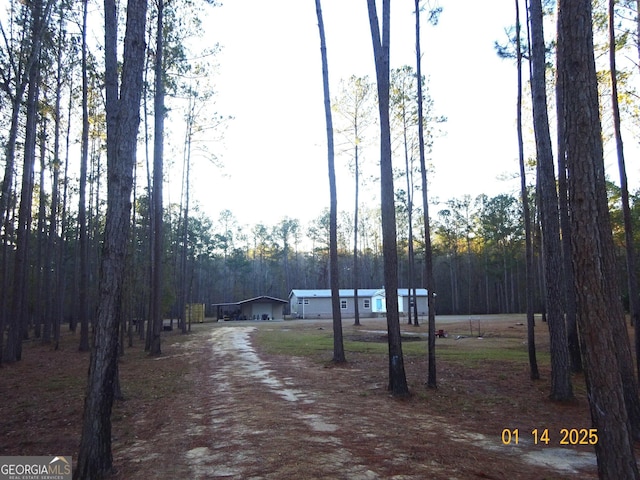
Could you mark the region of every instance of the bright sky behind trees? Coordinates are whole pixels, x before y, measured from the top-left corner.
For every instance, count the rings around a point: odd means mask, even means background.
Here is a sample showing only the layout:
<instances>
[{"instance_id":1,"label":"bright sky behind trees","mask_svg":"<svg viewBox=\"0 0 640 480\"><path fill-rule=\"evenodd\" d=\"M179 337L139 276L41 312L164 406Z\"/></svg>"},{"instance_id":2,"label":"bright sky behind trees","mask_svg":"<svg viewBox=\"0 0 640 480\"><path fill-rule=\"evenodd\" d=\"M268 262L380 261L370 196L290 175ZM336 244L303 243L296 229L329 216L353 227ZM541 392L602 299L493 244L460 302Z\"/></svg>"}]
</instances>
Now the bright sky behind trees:
<instances>
[{"instance_id":1,"label":"bright sky behind trees","mask_svg":"<svg viewBox=\"0 0 640 480\"><path fill-rule=\"evenodd\" d=\"M317 22L313 2L296 0L244 0L227 2L211 11L204 36L224 47L217 59L221 67L216 74L217 107L220 113L236 117L228 124L224 142L219 151L227 176L221 178L221 172L202 163L196 166L193 184L194 194L213 219L223 209L231 209L241 224L274 223L285 216L307 221L318 216L329 201L321 68ZM515 124L516 71L514 62L498 59L493 42L506 40L505 29L514 24L514 6L512 0L494 0L489 8L484 2L440 0L443 9L438 26L429 26L423 16L423 71L429 78L429 86L437 114L449 118L443 128L446 134L436 140L431 158L436 172L430 176L430 198L440 200L483 193L490 195L517 191L518 180L503 181L497 178L517 173L517 150ZM353 75L367 75L374 81L374 62L365 0L324 0L322 5L326 31L332 98L338 94L339 81ZM403 0L392 3L391 68L415 64L413 1ZM346 167L348 157L337 157L339 210L351 210L353 201L352 177ZM379 148L376 142L364 151L365 162L375 163ZM378 185L369 187L378 201ZM360 194L366 204L367 193Z\"/></svg>"}]
</instances>

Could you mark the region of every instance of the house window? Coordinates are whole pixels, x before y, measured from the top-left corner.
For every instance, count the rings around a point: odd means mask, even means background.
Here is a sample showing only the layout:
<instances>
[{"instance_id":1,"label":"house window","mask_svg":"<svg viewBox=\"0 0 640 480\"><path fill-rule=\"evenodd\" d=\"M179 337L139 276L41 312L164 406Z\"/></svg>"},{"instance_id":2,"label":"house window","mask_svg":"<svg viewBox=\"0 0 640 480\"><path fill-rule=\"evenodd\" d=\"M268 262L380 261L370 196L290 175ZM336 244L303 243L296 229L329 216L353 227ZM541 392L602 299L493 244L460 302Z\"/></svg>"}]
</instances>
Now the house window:
<instances>
[{"instance_id":1,"label":"house window","mask_svg":"<svg viewBox=\"0 0 640 480\"><path fill-rule=\"evenodd\" d=\"M301 305L303 304L303 300L302 299L298 299L298 304Z\"/></svg>"},{"instance_id":2,"label":"house window","mask_svg":"<svg viewBox=\"0 0 640 480\"><path fill-rule=\"evenodd\" d=\"M366 309L370 309L370 299L364 299L363 302L363 307Z\"/></svg>"},{"instance_id":3,"label":"house window","mask_svg":"<svg viewBox=\"0 0 640 480\"><path fill-rule=\"evenodd\" d=\"M347 309L347 300L342 300L340 301L341 303L341 309Z\"/></svg>"},{"instance_id":4,"label":"house window","mask_svg":"<svg viewBox=\"0 0 640 480\"><path fill-rule=\"evenodd\" d=\"M304 305L309 305L309 299L306 299L305 297L304 301Z\"/></svg>"}]
</instances>

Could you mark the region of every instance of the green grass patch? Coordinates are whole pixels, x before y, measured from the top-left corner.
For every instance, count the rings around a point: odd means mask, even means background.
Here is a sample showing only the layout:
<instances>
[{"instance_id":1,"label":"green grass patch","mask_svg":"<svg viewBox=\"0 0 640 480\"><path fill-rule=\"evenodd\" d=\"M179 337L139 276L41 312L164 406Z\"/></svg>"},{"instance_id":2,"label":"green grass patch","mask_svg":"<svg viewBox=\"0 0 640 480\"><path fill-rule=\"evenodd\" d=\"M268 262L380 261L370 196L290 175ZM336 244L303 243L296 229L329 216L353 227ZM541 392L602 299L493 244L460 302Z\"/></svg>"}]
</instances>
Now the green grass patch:
<instances>
[{"instance_id":1,"label":"green grass patch","mask_svg":"<svg viewBox=\"0 0 640 480\"><path fill-rule=\"evenodd\" d=\"M269 354L277 354L295 356L310 356L333 349L333 338L332 333L322 330L317 331L305 330L264 330L262 329L255 332L255 337L260 346Z\"/></svg>"},{"instance_id":2,"label":"green grass patch","mask_svg":"<svg viewBox=\"0 0 640 480\"><path fill-rule=\"evenodd\" d=\"M450 337L446 339L437 339L436 346L436 357L451 362L464 364L470 367L480 367L486 362L500 361L524 364L528 363L528 355L526 346L520 339L510 338L468 338L457 340ZM332 331L312 329L260 329L255 334L255 338L258 343L267 353L274 354L311 357L331 352L333 348ZM345 352L386 355L388 351L388 344L384 341L359 340L357 335L348 332L344 341ZM427 354L427 342L425 338L419 341L403 341L403 354L410 356L421 356ZM548 355L538 353L539 360L543 360Z\"/></svg>"}]
</instances>

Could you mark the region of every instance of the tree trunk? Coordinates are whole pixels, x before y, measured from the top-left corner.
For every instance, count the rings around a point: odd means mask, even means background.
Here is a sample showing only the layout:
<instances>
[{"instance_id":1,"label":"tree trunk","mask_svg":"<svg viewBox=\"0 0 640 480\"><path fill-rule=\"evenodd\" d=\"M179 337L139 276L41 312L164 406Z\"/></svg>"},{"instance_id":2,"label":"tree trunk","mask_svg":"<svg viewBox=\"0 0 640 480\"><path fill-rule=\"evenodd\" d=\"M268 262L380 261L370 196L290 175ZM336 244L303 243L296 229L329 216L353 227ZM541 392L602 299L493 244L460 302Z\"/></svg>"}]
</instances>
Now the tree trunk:
<instances>
[{"instance_id":1,"label":"tree trunk","mask_svg":"<svg viewBox=\"0 0 640 480\"><path fill-rule=\"evenodd\" d=\"M360 321L358 287L360 281L359 274L358 248L359 208L359 167L358 124L356 120L355 125L355 137L356 141L355 150L355 194L354 217L354 238L353 261L354 294L354 325L359 326L361 325Z\"/></svg>"},{"instance_id":2,"label":"tree trunk","mask_svg":"<svg viewBox=\"0 0 640 480\"><path fill-rule=\"evenodd\" d=\"M407 130L408 128L406 123L407 117L404 105L405 101L403 97L403 132L404 140L405 168L407 192L407 205L408 227L408 285L407 283L409 304L408 307L407 324L413 325L412 316L412 310L411 306L413 298L411 292L415 287L414 281L414 266L415 268L413 241L413 185L409 159L408 148ZM417 304L413 302L414 307L413 311L417 312ZM416 81L420 82L421 78Z\"/></svg>"},{"instance_id":3,"label":"tree trunk","mask_svg":"<svg viewBox=\"0 0 640 480\"><path fill-rule=\"evenodd\" d=\"M333 362L342 363L346 361L343 342L341 311L339 288L339 272L337 242L337 195L334 156L333 127L330 101L328 67L324 27L320 0L316 0L316 6L321 48L324 100L328 150L328 163L330 194L330 279L332 303L334 349L333 354Z\"/></svg>"},{"instance_id":4,"label":"tree trunk","mask_svg":"<svg viewBox=\"0 0 640 480\"><path fill-rule=\"evenodd\" d=\"M189 202L190 188L189 184L190 170L190 160L187 160L185 166L186 171L185 190L185 200L182 229L181 274L181 298L182 300L179 314L181 319L182 329L182 333L187 333L191 328L191 315L187 320L186 313L187 305L189 301L188 274L189 250Z\"/></svg>"},{"instance_id":5,"label":"tree trunk","mask_svg":"<svg viewBox=\"0 0 640 480\"><path fill-rule=\"evenodd\" d=\"M535 381L540 378L537 362L535 342L535 322L534 318L535 288L533 258L533 250L529 200L526 181L522 124L522 53L520 32L521 28L520 19L519 0L515 0L516 16L517 67L518 86L517 101L517 124L521 186L521 193L523 208L523 217L525 229L525 265L526 287L527 337L530 378Z\"/></svg>"},{"instance_id":6,"label":"tree trunk","mask_svg":"<svg viewBox=\"0 0 640 480\"><path fill-rule=\"evenodd\" d=\"M557 126L558 150L558 183L560 218L562 237L565 304L567 336L572 372L577 373L582 372L582 361L577 326L577 308L574 287L574 275L572 261L571 238L569 212L566 164L565 128L563 116L559 113L563 111L564 99L562 89L556 89Z\"/></svg>"},{"instance_id":7,"label":"tree trunk","mask_svg":"<svg viewBox=\"0 0 640 480\"><path fill-rule=\"evenodd\" d=\"M577 373L582 372L582 362L577 325L577 308L574 287L575 282L572 261L571 232L569 214L568 189L567 178L565 132L566 127L563 113L564 109L564 96L563 89L556 88L557 135L558 153L558 183L560 218L562 237L565 302L567 336L572 372ZM561 52L557 50L557 64L562 63Z\"/></svg>"},{"instance_id":8,"label":"tree trunk","mask_svg":"<svg viewBox=\"0 0 640 480\"><path fill-rule=\"evenodd\" d=\"M151 313L150 318L151 328L150 345L149 354L154 355L161 355L161 333L163 325L162 305L163 265L164 250L163 245L163 154L165 107L164 103L163 30L164 0L158 0L155 67L154 130L154 158L153 181L153 214L151 238L153 239L153 257L151 263L152 280L151 285Z\"/></svg>"},{"instance_id":9,"label":"tree trunk","mask_svg":"<svg viewBox=\"0 0 640 480\"><path fill-rule=\"evenodd\" d=\"M79 267L78 288L78 300L76 317L80 323L80 338L79 351L89 351L90 347L89 340L89 308L88 297L89 265L87 219L86 214L86 195L88 160L89 138L88 91L87 48L86 38L88 6L88 0L83 0L82 49L82 126L81 157L79 187L78 221L79 233Z\"/></svg>"},{"instance_id":10,"label":"tree trunk","mask_svg":"<svg viewBox=\"0 0 640 480\"><path fill-rule=\"evenodd\" d=\"M48 277L45 272L49 269L44 266L49 263L48 249L45 253L46 231L46 191L44 186L46 166L46 117L42 116L40 128L39 161L40 168L39 177L39 190L37 232L37 248L35 290L37 292L50 292L50 285L45 284ZM47 294L42 295L34 296L33 300L33 315L34 337L42 339L42 326L47 316L46 303ZM41 78L38 78L38 82L41 83ZM45 254L47 255L46 261Z\"/></svg>"},{"instance_id":11,"label":"tree trunk","mask_svg":"<svg viewBox=\"0 0 640 480\"><path fill-rule=\"evenodd\" d=\"M430 224L428 198L428 188L424 138L423 97L422 86L420 16L419 0L415 0L416 32L416 59L418 115L418 129L422 195L425 255L424 270L425 286L427 290L428 330L428 371L427 386L431 388L437 388L435 345L435 298L433 294L434 283L433 268L433 257L430 234Z\"/></svg>"},{"instance_id":12,"label":"tree trunk","mask_svg":"<svg viewBox=\"0 0 640 480\"><path fill-rule=\"evenodd\" d=\"M394 396L405 396L409 394L404 365L399 321L398 300L398 255L397 250L393 177L389 109L390 69L389 56L390 34L390 0L383 0L382 25L382 37L381 35L375 0L367 0L376 70L381 137L381 146L380 167L382 228L384 267L389 355L389 389Z\"/></svg>"},{"instance_id":13,"label":"tree trunk","mask_svg":"<svg viewBox=\"0 0 640 480\"><path fill-rule=\"evenodd\" d=\"M189 296L187 281L188 261L189 223L190 178L190 160L194 117L195 99L190 95L189 115L187 122L187 131L185 139L185 148L183 168L183 182L184 196L183 219L181 236L182 240L181 249L180 276L181 280L179 289L181 301L179 303L179 318L181 319L182 333L187 333L191 328L191 316L189 316L189 322L187 326L187 319L185 315Z\"/></svg>"},{"instance_id":14,"label":"tree trunk","mask_svg":"<svg viewBox=\"0 0 640 480\"><path fill-rule=\"evenodd\" d=\"M100 279L100 295L95 326L95 339L91 354L88 383L86 393L81 440L78 455L78 464L73 478L87 480L101 478L112 471L113 463L111 445L111 415L116 383L116 364L118 356L118 323L120 314L128 235L130 224L131 195L136 151L145 49L144 37L147 5L145 0L129 0L127 4L127 18L120 94L118 98L117 29L116 5L114 0L105 0L105 83L106 95L108 180L107 209Z\"/></svg>"},{"instance_id":15,"label":"tree trunk","mask_svg":"<svg viewBox=\"0 0 640 480\"><path fill-rule=\"evenodd\" d=\"M590 0L561 0L558 5L558 87L563 89L565 130L572 242L579 329L581 336L583 358L593 427L597 429L599 439L595 447L600 478L607 479L619 478L640 479L633 449L632 431L625 402L624 379L621 374L622 364L618 349L629 350L624 319L615 272L614 248L607 202L594 52Z\"/></svg>"},{"instance_id":16,"label":"tree trunk","mask_svg":"<svg viewBox=\"0 0 640 480\"><path fill-rule=\"evenodd\" d=\"M552 369L552 381L550 397L554 400L565 401L573 399L570 371L570 364L564 315L563 295L562 258L560 239L558 202L554 170L552 149L547 110L545 73L546 69L542 5L541 0L530 0L530 16L532 47L531 58L531 82L534 128L537 157L537 171L539 176L543 251L544 269L546 287L545 292L550 338L550 346Z\"/></svg>"}]
</instances>

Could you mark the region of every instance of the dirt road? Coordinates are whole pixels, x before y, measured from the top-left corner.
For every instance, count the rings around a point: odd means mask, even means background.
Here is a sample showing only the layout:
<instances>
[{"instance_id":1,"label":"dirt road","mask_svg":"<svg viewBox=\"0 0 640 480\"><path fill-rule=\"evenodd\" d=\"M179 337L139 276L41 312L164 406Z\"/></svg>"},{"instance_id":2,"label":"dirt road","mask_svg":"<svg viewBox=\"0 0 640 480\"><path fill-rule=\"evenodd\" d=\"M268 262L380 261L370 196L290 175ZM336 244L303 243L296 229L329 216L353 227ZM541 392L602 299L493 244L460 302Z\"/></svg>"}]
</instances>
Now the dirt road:
<instances>
[{"instance_id":1,"label":"dirt road","mask_svg":"<svg viewBox=\"0 0 640 480\"><path fill-rule=\"evenodd\" d=\"M194 463L194 478L208 478L232 476L236 478L299 478L301 467L309 478L326 478L373 479L379 477L366 466L367 462L356 449L349 448L354 438L343 441L339 432L341 420L353 414L343 410L333 401L314 390L312 384L301 384L292 377L281 376L257 355L250 342L251 327L227 327L216 329L211 337L213 362L217 367L210 378L216 391L216 405L211 407L212 423L218 440L209 446L192 449L187 455ZM288 366L294 376L302 367L295 362ZM360 428L356 436L371 437L365 428Z\"/></svg>"},{"instance_id":2,"label":"dirt road","mask_svg":"<svg viewBox=\"0 0 640 480\"><path fill-rule=\"evenodd\" d=\"M385 392L384 372L374 372L355 361L344 367L324 368L305 359L258 354L251 341L256 325L215 325L207 336L199 335L184 346L184 355L194 355L194 380L199 384L198 393L183 410L184 416L175 416L163 428L162 439L143 439L126 453L148 460L150 455L162 459L170 451L173 459L171 469L149 474L144 478L172 478L213 479L218 478L249 479L342 479L355 480L390 479L402 480L487 478L492 479L595 478L595 458L592 453L555 448L535 447L524 439L517 447L505 447L500 441L500 432L490 435L469 431L464 425L464 418L442 418L417 399L395 400Z\"/></svg>"}]
</instances>

